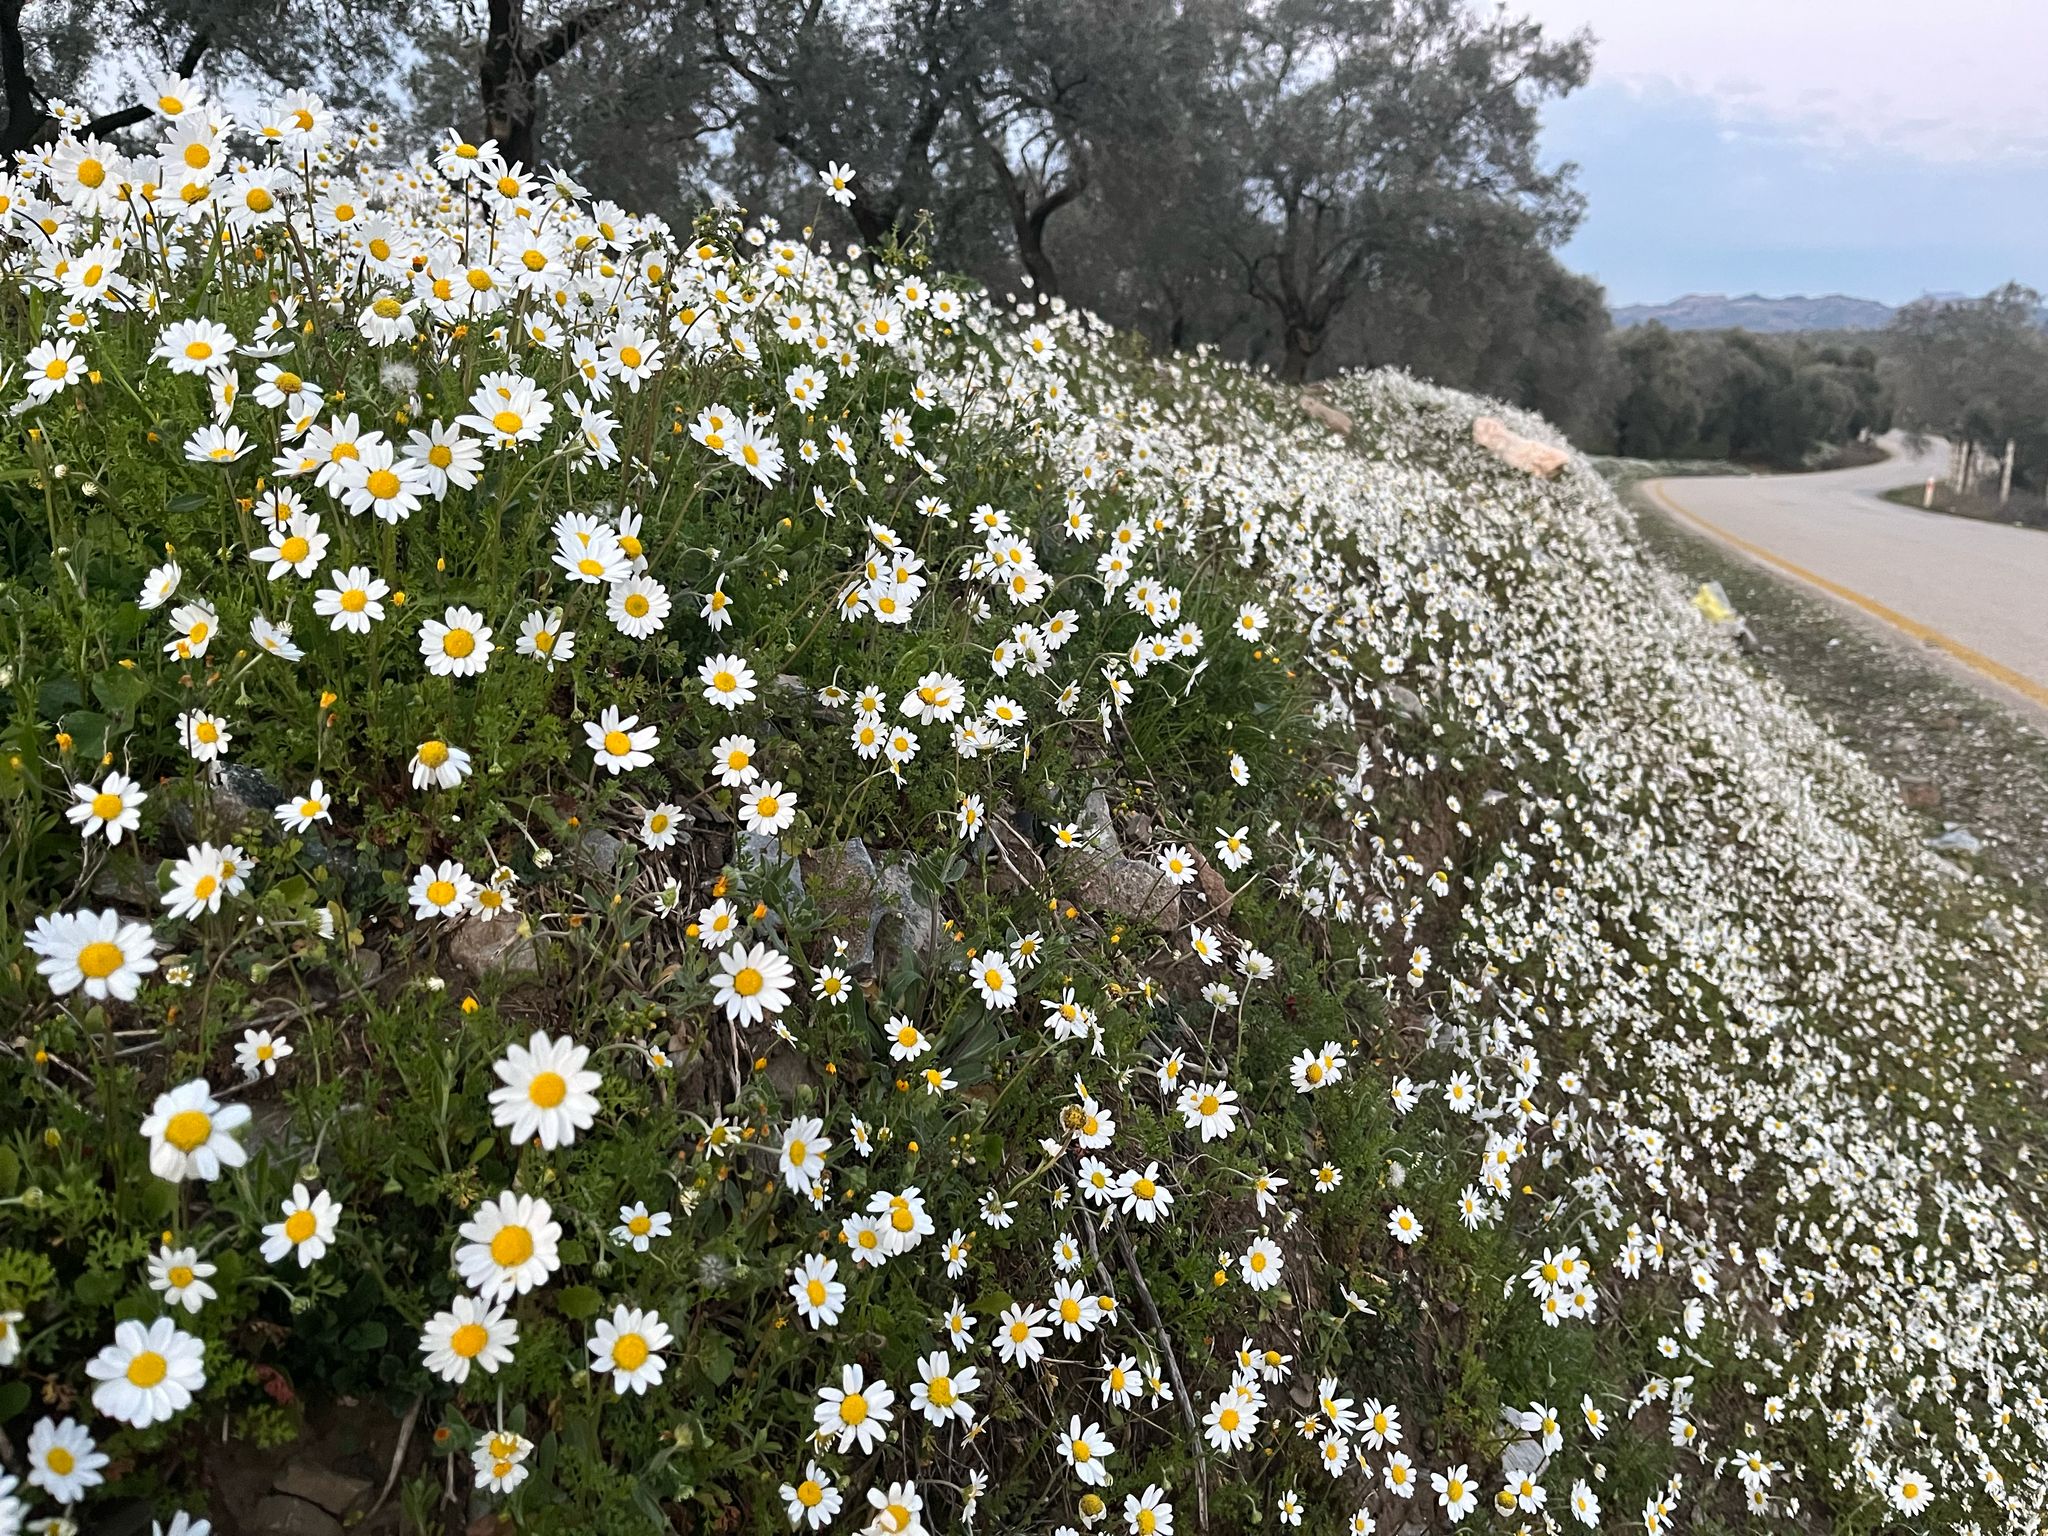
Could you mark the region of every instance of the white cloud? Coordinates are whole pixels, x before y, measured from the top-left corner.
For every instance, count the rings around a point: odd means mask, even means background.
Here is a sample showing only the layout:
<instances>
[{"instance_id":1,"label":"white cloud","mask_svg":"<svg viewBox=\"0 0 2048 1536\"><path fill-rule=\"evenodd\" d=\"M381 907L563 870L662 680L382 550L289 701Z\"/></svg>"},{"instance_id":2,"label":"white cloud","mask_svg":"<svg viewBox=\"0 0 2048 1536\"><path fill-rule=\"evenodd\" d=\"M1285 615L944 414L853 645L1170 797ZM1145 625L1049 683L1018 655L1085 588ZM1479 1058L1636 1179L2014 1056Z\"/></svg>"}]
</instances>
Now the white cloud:
<instances>
[{"instance_id":1,"label":"white cloud","mask_svg":"<svg viewBox=\"0 0 2048 1536\"><path fill-rule=\"evenodd\" d=\"M1932 8L1920 0L1510 0L1510 6L1560 31L1589 26L1597 37L1594 80L1646 91L1673 90L1705 99L1732 121L1768 120L1801 144L1824 150L1882 149L1931 161L2048 160L2048 113L2043 112L2042 60L2048 57L2048 5L2035 0L1946 0Z\"/></svg>"}]
</instances>

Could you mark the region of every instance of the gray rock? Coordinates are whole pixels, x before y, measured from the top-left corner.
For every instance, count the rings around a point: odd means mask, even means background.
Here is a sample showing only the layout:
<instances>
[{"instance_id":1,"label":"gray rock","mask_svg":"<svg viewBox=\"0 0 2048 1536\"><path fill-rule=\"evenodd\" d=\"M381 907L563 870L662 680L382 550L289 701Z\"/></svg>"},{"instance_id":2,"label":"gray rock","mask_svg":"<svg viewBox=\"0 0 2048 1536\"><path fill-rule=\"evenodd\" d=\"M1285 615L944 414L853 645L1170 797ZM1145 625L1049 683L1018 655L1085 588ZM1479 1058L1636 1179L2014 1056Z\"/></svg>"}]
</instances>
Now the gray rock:
<instances>
[{"instance_id":1,"label":"gray rock","mask_svg":"<svg viewBox=\"0 0 2048 1536\"><path fill-rule=\"evenodd\" d=\"M303 1460L292 1460L272 1484L273 1492L309 1502L337 1517L343 1516L375 1486L370 1480L347 1474Z\"/></svg>"},{"instance_id":2,"label":"gray rock","mask_svg":"<svg viewBox=\"0 0 2048 1536\"><path fill-rule=\"evenodd\" d=\"M838 961L857 973L869 969L887 973L908 953L922 965L930 962L944 938L943 918L938 906L919 893L906 856L896 855L879 867L862 840L856 837L810 854L796 867L800 885L818 910L827 933L847 944Z\"/></svg>"},{"instance_id":3,"label":"gray rock","mask_svg":"<svg viewBox=\"0 0 2048 1536\"><path fill-rule=\"evenodd\" d=\"M910 872L908 856L900 856L887 862L878 875L879 914L872 935L873 953L878 970L891 971L904 955L913 956L921 967L929 967L945 938L944 918L937 903L923 896Z\"/></svg>"},{"instance_id":4,"label":"gray rock","mask_svg":"<svg viewBox=\"0 0 2048 1536\"><path fill-rule=\"evenodd\" d=\"M528 926L521 920L501 917L488 923L472 914L457 926L450 941L449 952L456 962L476 977L537 974L539 967L538 946Z\"/></svg>"},{"instance_id":5,"label":"gray rock","mask_svg":"<svg viewBox=\"0 0 2048 1536\"><path fill-rule=\"evenodd\" d=\"M1383 685L1390 705L1397 713L1410 720L1419 721L1425 719L1426 711L1422 698L1413 690L1402 684L1389 682Z\"/></svg>"},{"instance_id":6,"label":"gray rock","mask_svg":"<svg viewBox=\"0 0 2048 1536\"><path fill-rule=\"evenodd\" d=\"M577 866L587 872L603 876L615 875L628 850L628 846L624 841L601 828L589 827L584 829L574 844L572 859Z\"/></svg>"},{"instance_id":7,"label":"gray rock","mask_svg":"<svg viewBox=\"0 0 2048 1536\"><path fill-rule=\"evenodd\" d=\"M252 821L267 822L284 798L284 790L259 769L242 762L226 762L219 765L209 787L209 801L215 816L228 826L241 827Z\"/></svg>"},{"instance_id":8,"label":"gray rock","mask_svg":"<svg viewBox=\"0 0 2048 1536\"><path fill-rule=\"evenodd\" d=\"M826 935L847 945L841 959L855 971L872 963L876 932L882 913L876 899L879 877L873 858L861 838L855 837L807 855L804 867L805 888L819 914Z\"/></svg>"},{"instance_id":9,"label":"gray rock","mask_svg":"<svg viewBox=\"0 0 2048 1536\"><path fill-rule=\"evenodd\" d=\"M253 1530L261 1536L341 1536L343 1529L340 1521L314 1503L288 1495L272 1494L259 1502L255 1510Z\"/></svg>"},{"instance_id":10,"label":"gray rock","mask_svg":"<svg viewBox=\"0 0 2048 1536\"><path fill-rule=\"evenodd\" d=\"M1080 832L1070 853L1095 855L1112 859L1122 853L1106 792L1098 787L1087 795L1077 822Z\"/></svg>"},{"instance_id":11,"label":"gray rock","mask_svg":"<svg viewBox=\"0 0 2048 1536\"><path fill-rule=\"evenodd\" d=\"M1077 861L1073 890L1082 905L1139 921L1162 933L1178 925L1179 916L1178 890L1155 865L1134 859L1120 858Z\"/></svg>"},{"instance_id":12,"label":"gray rock","mask_svg":"<svg viewBox=\"0 0 2048 1536\"><path fill-rule=\"evenodd\" d=\"M1986 913L1977 925L1979 930L1999 945L2010 946L2014 941L2014 934L1995 913Z\"/></svg>"},{"instance_id":13,"label":"gray rock","mask_svg":"<svg viewBox=\"0 0 2048 1536\"><path fill-rule=\"evenodd\" d=\"M1925 840L1924 845L1937 853L1958 853L1968 856L1979 854L1984 847L1983 842L1963 826L1952 826L1942 834Z\"/></svg>"},{"instance_id":14,"label":"gray rock","mask_svg":"<svg viewBox=\"0 0 2048 1536\"><path fill-rule=\"evenodd\" d=\"M1539 1440L1532 1438L1523 1438L1511 1442L1502 1452L1502 1472L1505 1479L1512 1481L1526 1475L1533 1478L1539 1478L1548 1460Z\"/></svg>"}]
</instances>

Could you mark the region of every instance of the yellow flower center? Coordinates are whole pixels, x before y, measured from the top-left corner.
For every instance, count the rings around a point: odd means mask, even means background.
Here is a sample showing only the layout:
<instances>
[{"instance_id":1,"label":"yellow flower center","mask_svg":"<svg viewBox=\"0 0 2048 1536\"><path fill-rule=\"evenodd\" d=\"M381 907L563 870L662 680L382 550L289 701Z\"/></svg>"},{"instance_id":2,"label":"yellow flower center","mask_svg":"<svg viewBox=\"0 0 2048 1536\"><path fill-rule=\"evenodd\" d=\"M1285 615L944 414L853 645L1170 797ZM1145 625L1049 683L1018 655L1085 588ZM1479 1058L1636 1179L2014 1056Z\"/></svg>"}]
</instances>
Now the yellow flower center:
<instances>
[{"instance_id":1,"label":"yellow flower center","mask_svg":"<svg viewBox=\"0 0 2048 1536\"><path fill-rule=\"evenodd\" d=\"M449 756L449 749L443 741L431 740L421 744L417 755L422 764L430 768L437 768L445 764Z\"/></svg>"},{"instance_id":2,"label":"yellow flower center","mask_svg":"<svg viewBox=\"0 0 2048 1536\"><path fill-rule=\"evenodd\" d=\"M621 363L627 368L636 369L641 366L643 355L638 348L629 345L621 348L619 355Z\"/></svg>"},{"instance_id":3,"label":"yellow flower center","mask_svg":"<svg viewBox=\"0 0 2048 1536\"><path fill-rule=\"evenodd\" d=\"M373 312L382 319L389 320L397 318L402 312L403 306L396 298L387 295L376 300L372 307Z\"/></svg>"},{"instance_id":4,"label":"yellow flower center","mask_svg":"<svg viewBox=\"0 0 2048 1536\"><path fill-rule=\"evenodd\" d=\"M170 1268L167 1273L167 1279L171 1288L181 1290L189 1288L196 1278L194 1270L190 1266L179 1265Z\"/></svg>"},{"instance_id":5,"label":"yellow flower center","mask_svg":"<svg viewBox=\"0 0 2048 1536\"><path fill-rule=\"evenodd\" d=\"M522 417L517 413L508 409L497 412L493 418L494 428L501 433L508 435L514 435L521 431L523 426Z\"/></svg>"},{"instance_id":6,"label":"yellow flower center","mask_svg":"<svg viewBox=\"0 0 2048 1536\"><path fill-rule=\"evenodd\" d=\"M303 1208L292 1213L287 1219L284 1225L285 1235L295 1244L302 1244L314 1235L318 1225L316 1217L310 1210Z\"/></svg>"},{"instance_id":7,"label":"yellow flower center","mask_svg":"<svg viewBox=\"0 0 2048 1536\"><path fill-rule=\"evenodd\" d=\"M365 611L369 601L367 590L360 588L352 588L340 594L339 605L345 612L360 613Z\"/></svg>"},{"instance_id":8,"label":"yellow flower center","mask_svg":"<svg viewBox=\"0 0 2048 1536\"><path fill-rule=\"evenodd\" d=\"M258 186L250 189L245 199L246 205L251 211L261 213L269 211L274 204L274 200L268 189Z\"/></svg>"},{"instance_id":9,"label":"yellow flower center","mask_svg":"<svg viewBox=\"0 0 2048 1536\"><path fill-rule=\"evenodd\" d=\"M1218 1422L1220 1427L1227 1432L1236 1432L1240 1422L1240 1416L1236 1408L1225 1408L1219 1415Z\"/></svg>"},{"instance_id":10,"label":"yellow flower center","mask_svg":"<svg viewBox=\"0 0 2048 1536\"><path fill-rule=\"evenodd\" d=\"M457 899L457 886L447 879L436 879L427 886L425 895L429 903L437 907L449 905Z\"/></svg>"},{"instance_id":11,"label":"yellow flower center","mask_svg":"<svg viewBox=\"0 0 2048 1536\"><path fill-rule=\"evenodd\" d=\"M97 159L88 157L80 162L76 172L76 178L81 185L91 189L96 189L104 183L106 176L106 169L103 163Z\"/></svg>"},{"instance_id":12,"label":"yellow flower center","mask_svg":"<svg viewBox=\"0 0 2048 1536\"><path fill-rule=\"evenodd\" d=\"M454 628L446 631L443 637L442 646L445 654L456 659L462 659L472 655L476 648L476 639L471 631L461 628Z\"/></svg>"},{"instance_id":13,"label":"yellow flower center","mask_svg":"<svg viewBox=\"0 0 2048 1536\"><path fill-rule=\"evenodd\" d=\"M607 753L614 756L626 756L632 751L632 744L629 736L624 731L614 730L605 734L603 744Z\"/></svg>"},{"instance_id":14,"label":"yellow flower center","mask_svg":"<svg viewBox=\"0 0 2048 1536\"><path fill-rule=\"evenodd\" d=\"M734 674L725 670L720 670L714 676L712 683L714 690L723 693L734 691L737 687L737 680Z\"/></svg>"},{"instance_id":15,"label":"yellow flower center","mask_svg":"<svg viewBox=\"0 0 2048 1536\"><path fill-rule=\"evenodd\" d=\"M773 795L763 794L757 802L757 815L762 818L771 818L777 815L779 811L779 798Z\"/></svg>"},{"instance_id":16,"label":"yellow flower center","mask_svg":"<svg viewBox=\"0 0 2048 1536\"><path fill-rule=\"evenodd\" d=\"M644 1338L635 1332L620 1335L615 1341L612 1350L612 1358L616 1367L630 1372L639 1369L648 1360L650 1349Z\"/></svg>"},{"instance_id":17,"label":"yellow flower center","mask_svg":"<svg viewBox=\"0 0 2048 1536\"><path fill-rule=\"evenodd\" d=\"M814 1479L806 1478L797 1488L796 1495L799 1502L806 1508L816 1508L824 1499L824 1488Z\"/></svg>"},{"instance_id":18,"label":"yellow flower center","mask_svg":"<svg viewBox=\"0 0 2048 1536\"><path fill-rule=\"evenodd\" d=\"M808 1281L806 1288L806 1296L813 1307L823 1307L829 1295L826 1285L818 1278L813 1278Z\"/></svg>"},{"instance_id":19,"label":"yellow flower center","mask_svg":"<svg viewBox=\"0 0 2048 1536\"><path fill-rule=\"evenodd\" d=\"M69 369L67 361L62 358L56 358L45 365L44 370L45 377L53 380L62 379L67 376Z\"/></svg>"},{"instance_id":20,"label":"yellow flower center","mask_svg":"<svg viewBox=\"0 0 2048 1536\"><path fill-rule=\"evenodd\" d=\"M212 1134L212 1122L209 1114L196 1110L184 1110L173 1115L165 1128L164 1139L181 1152L189 1154L206 1142Z\"/></svg>"},{"instance_id":21,"label":"yellow flower center","mask_svg":"<svg viewBox=\"0 0 2048 1536\"><path fill-rule=\"evenodd\" d=\"M567 1096L568 1087L565 1079L559 1074L552 1071L543 1071L534 1077L529 1086L529 1096L532 1103L541 1108L549 1109L559 1106Z\"/></svg>"},{"instance_id":22,"label":"yellow flower center","mask_svg":"<svg viewBox=\"0 0 2048 1536\"><path fill-rule=\"evenodd\" d=\"M869 1406L865 1397L861 1393L851 1392L844 1396L840 1405L840 1416L843 1422L849 1425L857 1425L865 1421L869 1414Z\"/></svg>"},{"instance_id":23,"label":"yellow flower center","mask_svg":"<svg viewBox=\"0 0 2048 1536\"><path fill-rule=\"evenodd\" d=\"M515 1268L526 1263L534 1255L534 1242L531 1234L524 1226L508 1225L500 1230L490 1241L490 1253L495 1263L504 1268Z\"/></svg>"},{"instance_id":24,"label":"yellow flower center","mask_svg":"<svg viewBox=\"0 0 2048 1536\"><path fill-rule=\"evenodd\" d=\"M628 1229L635 1235L646 1235L651 1231L652 1225L651 1217L644 1215L636 1215L627 1222Z\"/></svg>"},{"instance_id":25,"label":"yellow flower center","mask_svg":"<svg viewBox=\"0 0 2048 1536\"><path fill-rule=\"evenodd\" d=\"M473 1322L460 1325L450 1336L449 1345L453 1353L465 1359L473 1359L483 1351L489 1340L488 1331L483 1325Z\"/></svg>"},{"instance_id":26,"label":"yellow flower center","mask_svg":"<svg viewBox=\"0 0 2048 1536\"><path fill-rule=\"evenodd\" d=\"M366 479L366 487L372 496L378 499L388 499L398 494L401 487L400 479L396 473L386 468L380 468L370 472Z\"/></svg>"},{"instance_id":27,"label":"yellow flower center","mask_svg":"<svg viewBox=\"0 0 2048 1536\"><path fill-rule=\"evenodd\" d=\"M750 966L743 968L735 974L732 985L734 992L743 997L752 997L760 993L764 985L763 975L757 968Z\"/></svg>"},{"instance_id":28,"label":"yellow flower center","mask_svg":"<svg viewBox=\"0 0 2048 1536\"><path fill-rule=\"evenodd\" d=\"M636 592L631 594L625 599L623 606L628 615L637 618L645 617L650 610L650 602L644 594Z\"/></svg>"},{"instance_id":29,"label":"yellow flower center","mask_svg":"<svg viewBox=\"0 0 2048 1536\"><path fill-rule=\"evenodd\" d=\"M154 1351L144 1350L133 1357L126 1368L125 1377L134 1386L145 1389L155 1387L165 1379L168 1373L168 1362L164 1356Z\"/></svg>"}]
</instances>

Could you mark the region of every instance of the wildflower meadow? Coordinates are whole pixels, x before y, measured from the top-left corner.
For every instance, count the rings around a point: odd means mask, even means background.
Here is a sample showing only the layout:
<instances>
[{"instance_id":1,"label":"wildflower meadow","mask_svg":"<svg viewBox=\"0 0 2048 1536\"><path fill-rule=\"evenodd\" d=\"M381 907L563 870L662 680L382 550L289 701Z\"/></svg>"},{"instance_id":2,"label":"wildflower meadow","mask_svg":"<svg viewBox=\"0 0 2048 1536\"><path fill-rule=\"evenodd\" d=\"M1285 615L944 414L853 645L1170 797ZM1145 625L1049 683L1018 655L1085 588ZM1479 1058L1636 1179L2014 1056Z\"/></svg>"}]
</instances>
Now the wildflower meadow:
<instances>
[{"instance_id":1,"label":"wildflower meadow","mask_svg":"<svg viewBox=\"0 0 2048 1536\"><path fill-rule=\"evenodd\" d=\"M380 1467L346 1525L402 1531L1044 1533L2036 1530L2048 1488L2040 1281L2042 934L2025 906L1921 849L1878 781L1702 625L1585 464L1535 479L1473 446L1479 402L1382 372L1301 393L1205 356L1161 360L1085 314L949 283L944 250L852 248L728 208L671 229L461 141L391 145L293 91L247 122L169 79L140 157L68 131L0 180L0 1323L0 1533L83 1530L118 1505L176 1536L232 1532L223 1458L276 1460L337 1411L366 1427ZM858 168L834 167L816 199L859 198Z\"/></svg>"}]
</instances>

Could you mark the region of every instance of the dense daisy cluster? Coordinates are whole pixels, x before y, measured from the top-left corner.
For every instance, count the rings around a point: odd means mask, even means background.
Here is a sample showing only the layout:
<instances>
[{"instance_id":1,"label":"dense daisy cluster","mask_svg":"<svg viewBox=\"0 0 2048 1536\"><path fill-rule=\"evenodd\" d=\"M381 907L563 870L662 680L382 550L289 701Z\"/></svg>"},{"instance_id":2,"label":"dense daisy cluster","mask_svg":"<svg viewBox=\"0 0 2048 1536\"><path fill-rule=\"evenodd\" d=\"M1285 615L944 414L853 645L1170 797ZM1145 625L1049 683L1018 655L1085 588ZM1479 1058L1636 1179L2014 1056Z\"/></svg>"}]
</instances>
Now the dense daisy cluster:
<instances>
[{"instance_id":1,"label":"dense daisy cluster","mask_svg":"<svg viewBox=\"0 0 2048 1536\"><path fill-rule=\"evenodd\" d=\"M1670 1529L1703 1520L2027 1530L2047 1489L2031 1126L2032 1030L2044 1002L2038 932L1919 856L1866 770L1739 667L1648 564L1590 473L1530 482L1469 446L1475 402L1379 374L1332 386L1356 430L1337 437L1259 380L1204 359L1152 365L1081 314L1025 312L728 211L672 231L453 137L402 163L298 92L248 126L172 79L142 154L69 133L0 180L0 275L24 331L1 393L22 430L1 482L34 550L10 554L5 793L17 814L9 1086L32 1128L0 1171L0 1352L29 1468L0 1482L0 1531L279 1427L276 1389L435 1406L421 1485L554 1531L718 1518L807 1531L1345 1529Z\"/></svg>"}]
</instances>

